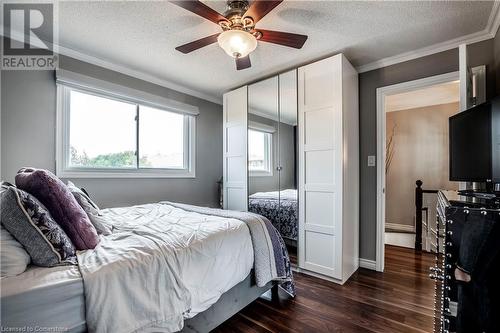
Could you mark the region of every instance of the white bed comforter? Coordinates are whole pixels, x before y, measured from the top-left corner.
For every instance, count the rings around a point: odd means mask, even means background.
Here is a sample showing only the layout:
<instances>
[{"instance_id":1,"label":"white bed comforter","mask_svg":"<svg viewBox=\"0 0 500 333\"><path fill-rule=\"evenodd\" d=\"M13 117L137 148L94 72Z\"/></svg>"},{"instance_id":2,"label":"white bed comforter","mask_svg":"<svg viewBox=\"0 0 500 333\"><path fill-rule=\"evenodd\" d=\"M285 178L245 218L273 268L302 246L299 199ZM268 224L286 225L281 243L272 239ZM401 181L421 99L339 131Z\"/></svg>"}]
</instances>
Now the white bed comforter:
<instances>
[{"instance_id":1,"label":"white bed comforter","mask_svg":"<svg viewBox=\"0 0 500 333\"><path fill-rule=\"evenodd\" d=\"M183 320L205 310L218 300L222 294L244 279L249 273L253 265L254 256L249 230L245 223L235 219L203 215L187 211L165 204L149 204L138 206L103 210L105 216L114 227L113 234L102 238L100 244L93 250L78 252L79 267L83 277L85 290L87 327L90 332L117 332L153 331L174 332L183 328Z\"/></svg>"}]
</instances>

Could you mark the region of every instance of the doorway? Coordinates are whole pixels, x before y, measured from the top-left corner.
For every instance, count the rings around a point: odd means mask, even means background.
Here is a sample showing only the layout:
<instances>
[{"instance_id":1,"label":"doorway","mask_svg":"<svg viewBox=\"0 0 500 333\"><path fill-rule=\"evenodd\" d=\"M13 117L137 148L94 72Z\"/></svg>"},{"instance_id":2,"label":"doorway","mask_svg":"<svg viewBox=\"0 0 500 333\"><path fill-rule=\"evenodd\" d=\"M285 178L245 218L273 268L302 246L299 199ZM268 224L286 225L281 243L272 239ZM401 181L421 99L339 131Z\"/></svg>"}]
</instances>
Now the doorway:
<instances>
[{"instance_id":1,"label":"doorway","mask_svg":"<svg viewBox=\"0 0 500 333\"><path fill-rule=\"evenodd\" d=\"M385 244L409 247L415 247L415 182L421 178L424 182L424 188L434 187L442 189L459 185L448 182L447 117L459 111L459 72L445 74L388 86L377 89L377 224L376 267L377 271L384 271ZM435 206L435 194L425 197L424 223L422 237L425 249L432 249L434 219L432 213Z\"/></svg>"}]
</instances>

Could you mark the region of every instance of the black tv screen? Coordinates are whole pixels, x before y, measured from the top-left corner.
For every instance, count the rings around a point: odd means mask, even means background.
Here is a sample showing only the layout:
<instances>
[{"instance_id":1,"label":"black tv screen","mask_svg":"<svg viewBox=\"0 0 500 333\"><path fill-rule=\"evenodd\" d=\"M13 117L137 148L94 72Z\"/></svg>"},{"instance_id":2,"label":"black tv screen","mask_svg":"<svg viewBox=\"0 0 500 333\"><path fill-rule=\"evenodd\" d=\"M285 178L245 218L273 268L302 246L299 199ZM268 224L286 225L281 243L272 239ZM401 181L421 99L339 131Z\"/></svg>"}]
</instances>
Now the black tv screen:
<instances>
[{"instance_id":1,"label":"black tv screen","mask_svg":"<svg viewBox=\"0 0 500 333\"><path fill-rule=\"evenodd\" d=\"M498 99L474 107L449 118L449 145L450 181L457 181L480 182L498 182L500 174L500 163L497 161L500 156L499 150L500 136L499 100Z\"/></svg>"}]
</instances>

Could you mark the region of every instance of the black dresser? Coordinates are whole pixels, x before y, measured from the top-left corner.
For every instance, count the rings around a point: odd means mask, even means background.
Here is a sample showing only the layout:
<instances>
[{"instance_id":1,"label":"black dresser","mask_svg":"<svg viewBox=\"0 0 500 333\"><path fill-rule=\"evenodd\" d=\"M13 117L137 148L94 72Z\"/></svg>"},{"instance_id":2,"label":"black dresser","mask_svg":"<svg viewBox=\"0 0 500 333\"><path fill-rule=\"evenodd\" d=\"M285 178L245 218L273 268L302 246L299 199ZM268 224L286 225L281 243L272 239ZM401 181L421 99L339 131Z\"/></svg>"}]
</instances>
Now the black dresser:
<instances>
[{"instance_id":1,"label":"black dresser","mask_svg":"<svg viewBox=\"0 0 500 333\"><path fill-rule=\"evenodd\" d=\"M430 277L436 281L435 298L435 332L450 333L500 332L500 274L500 230L500 203L495 200L483 200L461 196L453 191L440 191L438 195L437 208L437 249L435 266L430 268ZM459 273L466 272L465 277L470 276L470 282L461 281L463 276L457 280L454 275L458 265L461 269Z\"/></svg>"}]
</instances>

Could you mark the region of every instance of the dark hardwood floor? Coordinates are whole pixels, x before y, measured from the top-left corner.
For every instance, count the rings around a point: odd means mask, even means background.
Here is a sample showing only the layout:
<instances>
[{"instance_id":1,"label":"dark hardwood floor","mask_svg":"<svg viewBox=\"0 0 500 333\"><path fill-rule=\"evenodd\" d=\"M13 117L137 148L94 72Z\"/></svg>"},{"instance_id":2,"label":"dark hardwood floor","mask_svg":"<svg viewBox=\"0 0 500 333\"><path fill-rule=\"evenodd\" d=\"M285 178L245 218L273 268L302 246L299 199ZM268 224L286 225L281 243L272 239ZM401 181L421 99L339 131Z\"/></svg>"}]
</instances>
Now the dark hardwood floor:
<instances>
[{"instance_id":1,"label":"dark hardwood floor","mask_svg":"<svg viewBox=\"0 0 500 333\"><path fill-rule=\"evenodd\" d=\"M386 245L385 273L380 273L360 268L343 287L339 285L302 274L294 273L297 290L296 299L287 300L277 304L261 299L254 302L213 331L218 333L229 332L267 333L272 332L399 332L409 333L414 332L433 332L434 282L428 278L428 270L434 263L434 256L426 253L416 254L413 250Z\"/></svg>"}]
</instances>

